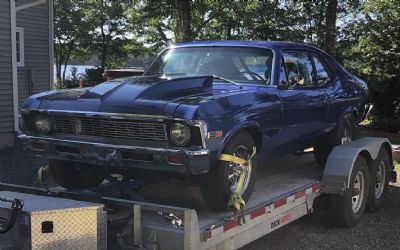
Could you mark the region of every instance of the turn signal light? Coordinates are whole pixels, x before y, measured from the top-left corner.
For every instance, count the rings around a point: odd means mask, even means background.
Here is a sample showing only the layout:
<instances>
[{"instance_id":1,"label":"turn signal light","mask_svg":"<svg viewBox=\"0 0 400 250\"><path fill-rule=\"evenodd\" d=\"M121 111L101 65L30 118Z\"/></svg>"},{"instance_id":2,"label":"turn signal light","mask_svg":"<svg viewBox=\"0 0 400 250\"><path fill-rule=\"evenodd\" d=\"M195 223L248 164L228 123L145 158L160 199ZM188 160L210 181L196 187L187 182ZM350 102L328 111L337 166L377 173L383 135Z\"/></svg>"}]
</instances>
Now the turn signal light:
<instances>
[{"instance_id":1,"label":"turn signal light","mask_svg":"<svg viewBox=\"0 0 400 250\"><path fill-rule=\"evenodd\" d=\"M168 156L167 159L168 163L174 165L183 165L183 157L179 156Z\"/></svg>"}]
</instances>

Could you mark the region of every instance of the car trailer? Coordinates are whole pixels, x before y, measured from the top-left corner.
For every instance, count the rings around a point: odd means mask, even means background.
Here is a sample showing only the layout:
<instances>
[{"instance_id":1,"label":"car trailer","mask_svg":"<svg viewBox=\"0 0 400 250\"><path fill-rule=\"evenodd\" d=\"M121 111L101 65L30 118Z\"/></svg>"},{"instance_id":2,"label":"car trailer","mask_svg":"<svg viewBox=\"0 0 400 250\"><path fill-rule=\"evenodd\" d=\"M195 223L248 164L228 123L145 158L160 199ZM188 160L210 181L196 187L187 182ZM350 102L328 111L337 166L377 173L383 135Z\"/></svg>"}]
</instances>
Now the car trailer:
<instances>
[{"instance_id":1,"label":"car trailer","mask_svg":"<svg viewBox=\"0 0 400 250\"><path fill-rule=\"evenodd\" d=\"M310 155L295 156L273 163L274 167L260 168L253 193L245 208L244 218L235 213L228 212L215 212L208 209L202 199L197 187L185 185L180 182L172 182L143 187L138 195L126 184L118 184L112 181L95 189L81 190L66 190L59 187L49 188L37 188L0 183L0 218L0 224L7 224L0 227L0 249L192 249L237 249L313 211L313 204L317 197L324 195L334 201L334 217L343 226L355 226L367 206L370 211L378 209L382 205L381 198L387 190L387 181L396 181L390 144L388 140L383 138L362 138L349 143L335 147L331 153L324 169L318 167ZM12 218L5 223L4 216L19 210L14 201L23 201L24 206L13 223ZM7 233L1 233L8 223L14 225ZM151 202L136 201L142 196ZM287 161L293 161L296 156L295 163L288 164ZM9 201L14 205L11 210Z\"/></svg>"}]
</instances>

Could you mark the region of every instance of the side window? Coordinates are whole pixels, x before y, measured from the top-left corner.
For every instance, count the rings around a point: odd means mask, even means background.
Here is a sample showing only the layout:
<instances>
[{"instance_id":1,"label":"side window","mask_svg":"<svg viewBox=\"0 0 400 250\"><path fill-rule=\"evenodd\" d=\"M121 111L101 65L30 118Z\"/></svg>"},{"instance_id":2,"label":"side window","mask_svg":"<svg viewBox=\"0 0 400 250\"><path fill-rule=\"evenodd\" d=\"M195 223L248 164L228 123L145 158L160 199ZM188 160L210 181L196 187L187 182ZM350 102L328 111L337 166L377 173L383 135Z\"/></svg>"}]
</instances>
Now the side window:
<instances>
[{"instance_id":1,"label":"side window","mask_svg":"<svg viewBox=\"0 0 400 250\"><path fill-rule=\"evenodd\" d=\"M17 27L16 30L16 55L17 67L23 67L25 66L24 43L24 29L19 27Z\"/></svg>"},{"instance_id":2,"label":"side window","mask_svg":"<svg viewBox=\"0 0 400 250\"><path fill-rule=\"evenodd\" d=\"M290 87L295 88L300 88L315 87L315 82L313 70L313 66L310 58L308 54L301 52L284 52L283 55L287 72L288 79Z\"/></svg>"},{"instance_id":3,"label":"side window","mask_svg":"<svg viewBox=\"0 0 400 250\"><path fill-rule=\"evenodd\" d=\"M313 57L313 59L316 71L317 79L317 84L320 86L325 84L331 79L329 75L322 62L317 57Z\"/></svg>"}]
</instances>

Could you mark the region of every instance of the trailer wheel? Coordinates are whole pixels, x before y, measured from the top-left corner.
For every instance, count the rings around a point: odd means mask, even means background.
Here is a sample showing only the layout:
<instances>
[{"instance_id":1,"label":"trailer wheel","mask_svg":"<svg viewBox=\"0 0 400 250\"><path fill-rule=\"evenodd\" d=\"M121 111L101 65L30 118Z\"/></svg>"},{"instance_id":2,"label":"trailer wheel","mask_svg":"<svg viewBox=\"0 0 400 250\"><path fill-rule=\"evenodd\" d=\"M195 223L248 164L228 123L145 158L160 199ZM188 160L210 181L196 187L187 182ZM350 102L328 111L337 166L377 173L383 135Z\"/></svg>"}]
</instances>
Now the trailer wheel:
<instances>
[{"instance_id":1,"label":"trailer wheel","mask_svg":"<svg viewBox=\"0 0 400 250\"><path fill-rule=\"evenodd\" d=\"M56 182L61 186L67 189L85 188L97 186L101 184L108 174L106 168L101 166L92 165L73 162L67 161L55 160L51 160L49 163L50 170L53 177Z\"/></svg>"},{"instance_id":2,"label":"trailer wheel","mask_svg":"<svg viewBox=\"0 0 400 250\"><path fill-rule=\"evenodd\" d=\"M338 128L333 131L322 139L314 147L314 156L316 161L320 167L324 167L330 153L335 146L351 142L355 139L355 119L353 115L347 115L339 125Z\"/></svg>"},{"instance_id":3,"label":"trailer wheel","mask_svg":"<svg viewBox=\"0 0 400 250\"><path fill-rule=\"evenodd\" d=\"M237 186L240 175L244 175L244 184L241 193L242 198L246 201L248 200L253 190L257 167L256 155L251 160L252 151L255 146L254 140L252 138L247 132L241 132L229 141L223 151L224 154L234 155L238 157L249 161L250 162L245 169L241 169L239 165L233 163L222 161L218 161L216 165L212 166L209 173L201 177L200 185L203 196L210 207L214 209L223 211L226 210L230 195Z\"/></svg>"},{"instance_id":4,"label":"trailer wheel","mask_svg":"<svg viewBox=\"0 0 400 250\"><path fill-rule=\"evenodd\" d=\"M368 211L373 212L379 209L382 205L384 200L387 193L389 180L390 166L391 166L390 162L390 157L388 151L383 147L382 147L375 162L371 167L370 172L370 184L369 197L367 205Z\"/></svg>"},{"instance_id":5,"label":"trailer wheel","mask_svg":"<svg viewBox=\"0 0 400 250\"><path fill-rule=\"evenodd\" d=\"M366 206L368 198L369 188L369 175L368 164L364 157L359 155L355 161L351 175L350 182L350 187L346 190L344 194L340 195L331 195L331 203L333 210L333 219L339 226L348 227L352 227L357 224L364 213Z\"/></svg>"}]
</instances>

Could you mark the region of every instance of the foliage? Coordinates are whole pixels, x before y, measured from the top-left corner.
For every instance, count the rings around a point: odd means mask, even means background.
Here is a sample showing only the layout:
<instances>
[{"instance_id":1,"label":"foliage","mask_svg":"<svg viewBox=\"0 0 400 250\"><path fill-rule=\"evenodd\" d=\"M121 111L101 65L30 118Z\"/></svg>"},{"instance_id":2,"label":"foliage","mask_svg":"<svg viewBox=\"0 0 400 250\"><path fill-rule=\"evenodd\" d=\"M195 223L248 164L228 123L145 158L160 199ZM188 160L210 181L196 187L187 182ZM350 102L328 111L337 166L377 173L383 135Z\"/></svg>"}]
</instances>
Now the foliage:
<instances>
[{"instance_id":1,"label":"foliage","mask_svg":"<svg viewBox=\"0 0 400 250\"><path fill-rule=\"evenodd\" d=\"M127 45L132 42L126 36L126 32L127 22L125 16L125 11L130 1L126 0L113 1L115 0L87 0L81 3L81 7L84 13L82 20L88 27L86 39L83 42L84 47L92 54L94 54L98 56L100 60L100 68L103 69L108 66L112 66L111 61L115 60L116 61L126 60L128 55Z\"/></svg>"},{"instance_id":2,"label":"foliage","mask_svg":"<svg viewBox=\"0 0 400 250\"><path fill-rule=\"evenodd\" d=\"M347 63L356 71L366 79L369 83L371 94L374 104L374 108L370 116L371 123L370 126L374 128L394 132L400 131L400 64L396 61L400 54L400 7L397 1L391 0L372 0L365 3L362 7L362 11L358 22L354 29L354 34L357 34L358 38L349 51L351 57L348 58Z\"/></svg>"},{"instance_id":3,"label":"foliage","mask_svg":"<svg viewBox=\"0 0 400 250\"><path fill-rule=\"evenodd\" d=\"M55 56L57 82L61 83L65 81L66 67L62 73L62 65L67 65L71 57L78 55L82 48L79 44L82 34L85 34L86 30L86 26L81 22L81 18L83 11L75 0L55 0L54 11L54 36L55 44L54 48Z\"/></svg>"},{"instance_id":4,"label":"foliage","mask_svg":"<svg viewBox=\"0 0 400 250\"><path fill-rule=\"evenodd\" d=\"M381 79L386 81L382 83L378 80L378 85L371 85L372 89L372 96L374 103L374 107L369 116L370 121L371 119L370 127L376 129L396 133L400 131L400 81L399 77L394 79Z\"/></svg>"},{"instance_id":5,"label":"foliage","mask_svg":"<svg viewBox=\"0 0 400 250\"><path fill-rule=\"evenodd\" d=\"M103 69L101 68L95 68L91 69L86 69L86 74L83 80L84 80L84 85L87 86L93 86L98 84L102 82L104 82L103 73Z\"/></svg>"}]
</instances>

